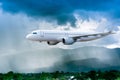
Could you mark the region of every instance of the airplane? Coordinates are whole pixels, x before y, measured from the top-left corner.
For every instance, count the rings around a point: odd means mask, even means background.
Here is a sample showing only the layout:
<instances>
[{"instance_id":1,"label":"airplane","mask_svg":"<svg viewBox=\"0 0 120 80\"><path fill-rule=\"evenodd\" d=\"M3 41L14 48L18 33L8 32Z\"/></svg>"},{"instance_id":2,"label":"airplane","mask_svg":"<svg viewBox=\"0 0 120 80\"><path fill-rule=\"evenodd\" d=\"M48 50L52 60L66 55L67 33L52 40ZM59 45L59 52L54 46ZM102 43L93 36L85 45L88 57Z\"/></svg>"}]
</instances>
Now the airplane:
<instances>
[{"instance_id":1,"label":"airplane","mask_svg":"<svg viewBox=\"0 0 120 80\"><path fill-rule=\"evenodd\" d=\"M65 45L71 45L75 43L76 42L83 42L95 40L109 35L111 34L115 34L111 31L101 33L89 34L85 34L84 32L84 34L79 31L67 31L63 30L65 31L55 30L37 30L33 31L25 37L29 40L43 42L47 42L48 45L55 45L59 43L60 42L61 42Z\"/></svg>"}]
</instances>

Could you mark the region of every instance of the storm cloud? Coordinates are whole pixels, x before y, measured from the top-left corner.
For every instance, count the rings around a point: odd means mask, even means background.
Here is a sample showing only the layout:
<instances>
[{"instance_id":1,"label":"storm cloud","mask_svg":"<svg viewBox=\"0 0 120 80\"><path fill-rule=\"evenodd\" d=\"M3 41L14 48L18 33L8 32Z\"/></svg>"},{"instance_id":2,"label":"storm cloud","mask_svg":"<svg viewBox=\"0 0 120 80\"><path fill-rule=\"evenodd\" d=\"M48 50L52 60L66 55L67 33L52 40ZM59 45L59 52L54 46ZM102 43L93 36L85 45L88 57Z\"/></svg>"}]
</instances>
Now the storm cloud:
<instances>
[{"instance_id":1,"label":"storm cloud","mask_svg":"<svg viewBox=\"0 0 120 80\"><path fill-rule=\"evenodd\" d=\"M3 11L10 12L14 14L19 13L23 13L31 17L38 19L44 19L51 22L52 21L58 21L56 22L60 25L63 24L67 24L65 23L70 22L72 26L75 26L75 22L76 20L73 14L76 10L94 11L105 12L109 13L110 14L112 15L110 16L116 17L120 17L120 9L119 5L120 1L118 0L21 0L23 1L19 0L0 0L1 4L2 3L1 7L2 6Z\"/></svg>"}]
</instances>

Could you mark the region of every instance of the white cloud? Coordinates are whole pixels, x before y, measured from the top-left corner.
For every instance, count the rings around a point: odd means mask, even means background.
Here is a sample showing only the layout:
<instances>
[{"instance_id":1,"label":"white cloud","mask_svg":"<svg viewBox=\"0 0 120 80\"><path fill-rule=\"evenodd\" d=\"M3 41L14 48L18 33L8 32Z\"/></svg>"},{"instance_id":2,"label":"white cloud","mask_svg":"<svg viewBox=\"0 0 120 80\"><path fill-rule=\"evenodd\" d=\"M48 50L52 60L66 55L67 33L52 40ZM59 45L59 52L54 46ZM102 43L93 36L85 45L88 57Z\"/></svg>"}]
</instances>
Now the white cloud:
<instances>
[{"instance_id":1,"label":"white cloud","mask_svg":"<svg viewBox=\"0 0 120 80\"><path fill-rule=\"evenodd\" d=\"M110 49L119 48L120 48L120 43L115 44L107 45L106 47Z\"/></svg>"}]
</instances>

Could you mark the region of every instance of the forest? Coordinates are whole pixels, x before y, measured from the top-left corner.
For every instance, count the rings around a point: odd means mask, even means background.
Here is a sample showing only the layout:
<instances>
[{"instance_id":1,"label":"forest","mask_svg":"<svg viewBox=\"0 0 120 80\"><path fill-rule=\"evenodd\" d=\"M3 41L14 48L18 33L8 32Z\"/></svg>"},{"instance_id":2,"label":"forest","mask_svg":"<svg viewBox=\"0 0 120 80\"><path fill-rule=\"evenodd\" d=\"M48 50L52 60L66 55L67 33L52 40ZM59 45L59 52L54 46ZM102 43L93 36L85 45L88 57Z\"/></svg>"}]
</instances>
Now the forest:
<instances>
[{"instance_id":1,"label":"forest","mask_svg":"<svg viewBox=\"0 0 120 80\"><path fill-rule=\"evenodd\" d=\"M16 73L11 71L7 73L0 73L0 80L120 80L120 71L115 70L105 71L99 71L101 70L96 71L92 70L94 71L82 72L67 72L59 71L53 72L49 72L33 73Z\"/></svg>"}]
</instances>

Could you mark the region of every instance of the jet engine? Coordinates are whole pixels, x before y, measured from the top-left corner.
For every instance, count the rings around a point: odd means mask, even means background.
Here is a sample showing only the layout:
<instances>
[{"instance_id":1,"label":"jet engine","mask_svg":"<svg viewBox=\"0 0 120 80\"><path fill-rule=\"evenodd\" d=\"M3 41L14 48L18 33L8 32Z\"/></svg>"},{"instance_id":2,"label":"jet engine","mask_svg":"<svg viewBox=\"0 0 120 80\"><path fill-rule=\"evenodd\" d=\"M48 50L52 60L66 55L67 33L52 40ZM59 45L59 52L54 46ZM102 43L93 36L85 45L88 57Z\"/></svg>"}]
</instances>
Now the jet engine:
<instances>
[{"instance_id":1,"label":"jet engine","mask_svg":"<svg viewBox=\"0 0 120 80\"><path fill-rule=\"evenodd\" d=\"M55 45L59 42L49 41L48 41L47 44L50 45Z\"/></svg>"},{"instance_id":2,"label":"jet engine","mask_svg":"<svg viewBox=\"0 0 120 80\"><path fill-rule=\"evenodd\" d=\"M70 45L74 43L76 41L72 38L63 38L62 41L65 45Z\"/></svg>"}]
</instances>

